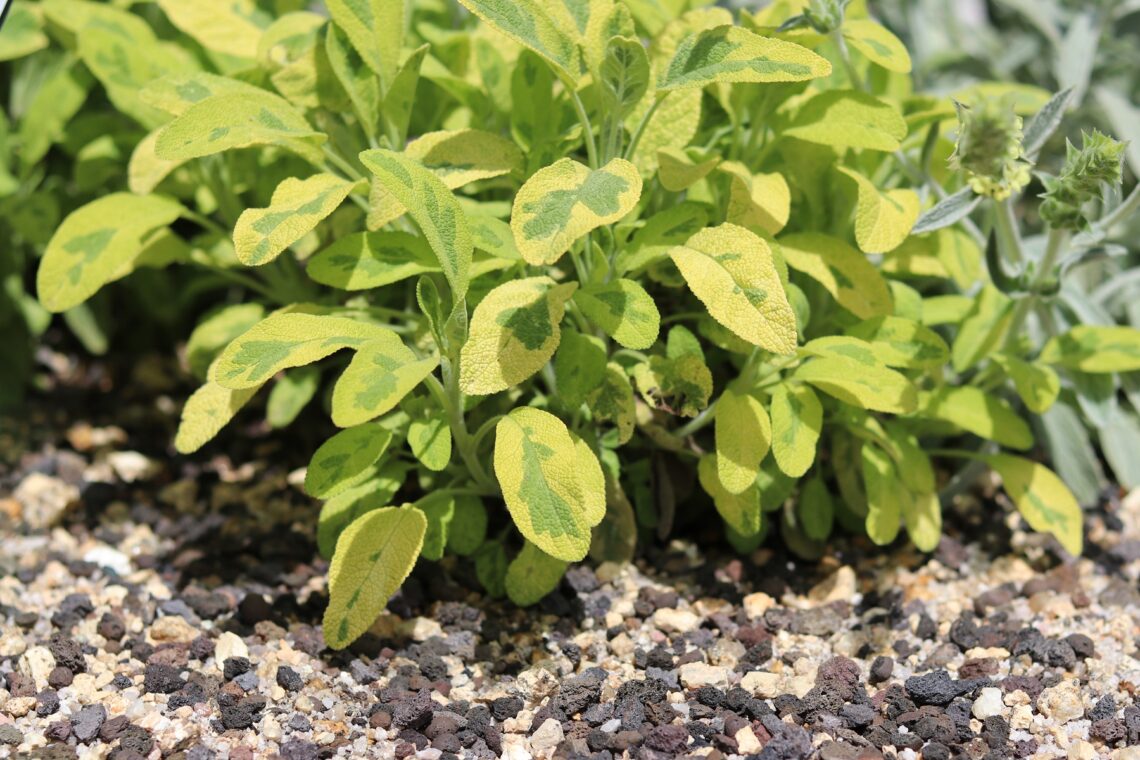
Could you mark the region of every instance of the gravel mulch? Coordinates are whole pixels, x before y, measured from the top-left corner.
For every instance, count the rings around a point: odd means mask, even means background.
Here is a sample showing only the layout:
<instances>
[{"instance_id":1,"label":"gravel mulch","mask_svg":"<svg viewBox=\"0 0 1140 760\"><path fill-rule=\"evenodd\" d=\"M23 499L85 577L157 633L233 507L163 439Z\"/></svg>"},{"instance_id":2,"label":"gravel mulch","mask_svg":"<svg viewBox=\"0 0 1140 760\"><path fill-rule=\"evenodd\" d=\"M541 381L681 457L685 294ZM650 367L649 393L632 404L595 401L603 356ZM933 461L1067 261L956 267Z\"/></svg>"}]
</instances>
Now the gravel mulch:
<instances>
[{"instance_id":1,"label":"gravel mulch","mask_svg":"<svg viewBox=\"0 0 1140 760\"><path fill-rule=\"evenodd\" d=\"M839 541L819 563L804 563L769 547L746 557L701 553L682 540L651 548L633 565L576 566L558 590L528 611L485 598L470 584L471 566L460 560L421 564L371 632L345 653L326 649L320 630L327 566L314 552L316 506L299 491L299 470L262 440L242 465L219 453L198 463L165 458L158 442L167 432L140 421L170 415L166 405L152 403L132 419L143 433L62 421L52 414L0 435L14 463L0 477L0 757L84 758L477 758L746 757L825 760L1056 757L1140 760L1140 592L1140 494L1110 499L1088 514L1086 557L1066 562L1051 539L1025 533L1019 521L986 496L966 500L947 525L965 526L928 557L905 547L882 551L862 541Z\"/></svg>"}]
</instances>

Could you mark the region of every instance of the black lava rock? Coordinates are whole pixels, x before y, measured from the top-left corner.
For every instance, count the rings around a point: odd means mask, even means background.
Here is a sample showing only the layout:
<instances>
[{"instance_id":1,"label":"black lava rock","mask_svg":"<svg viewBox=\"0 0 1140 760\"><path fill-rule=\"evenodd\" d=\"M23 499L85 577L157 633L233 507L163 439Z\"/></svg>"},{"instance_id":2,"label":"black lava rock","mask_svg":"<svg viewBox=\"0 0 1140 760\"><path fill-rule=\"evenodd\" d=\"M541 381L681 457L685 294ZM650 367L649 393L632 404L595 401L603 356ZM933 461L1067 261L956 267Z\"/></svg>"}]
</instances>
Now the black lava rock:
<instances>
[{"instance_id":1,"label":"black lava rock","mask_svg":"<svg viewBox=\"0 0 1140 760\"><path fill-rule=\"evenodd\" d=\"M431 720L434 704L427 689L423 689L412 696L396 704L392 714L393 722L397 727L414 729L418 730L427 726Z\"/></svg>"},{"instance_id":2,"label":"black lava rock","mask_svg":"<svg viewBox=\"0 0 1140 760\"><path fill-rule=\"evenodd\" d=\"M502 697L492 700L491 711L496 720L501 721L513 718L521 711L524 705L522 699L516 696Z\"/></svg>"},{"instance_id":3,"label":"black lava rock","mask_svg":"<svg viewBox=\"0 0 1140 760\"><path fill-rule=\"evenodd\" d=\"M61 633L52 633L48 646L58 666L64 667L76 674L85 672L86 666L82 646L73 639Z\"/></svg>"},{"instance_id":4,"label":"black lava rock","mask_svg":"<svg viewBox=\"0 0 1140 760\"><path fill-rule=\"evenodd\" d=\"M894 662L892 658L885 656L879 656L871 663L868 680L873 684L878 684L889 680L893 672Z\"/></svg>"},{"instance_id":5,"label":"black lava rock","mask_svg":"<svg viewBox=\"0 0 1140 760\"><path fill-rule=\"evenodd\" d=\"M304 685L304 681L295 670L287 666L279 666L276 675L276 682L282 688L288 691L298 691L302 689Z\"/></svg>"},{"instance_id":6,"label":"black lava rock","mask_svg":"<svg viewBox=\"0 0 1140 760\"><path fill-rule=\"evenodd\" d=\"M250 728L256 721L266 705L266 700L261 697L247 697L231 705L223 707L221 711L223 724L226 729L243 729Z\"/></svg>"},{"instance_id":7,"label":"black lava rock","mask_svg":"<svg viewBox=\"0 0 1140 760\"><path fill-rule=\"evenodd\" d=\"M225 681L230 681L242 674L249 672L252 666L250 660L245 657L228 657L223 664L223 677Z\"/></svg>"},{"instance_id":8,"label":"black lava rock","mask_svg":"<svg viewBox=\"0 0 1140 760\"><path fill-rule=\"evenodd\" d=\"M596 669L565 680L560 687L558 695L554 702L554 706L569 716L582 712L599 700L605 673Z\"/></svg>"},{"instance_id":9,"label":"black lava rock","mask_svg":"<svg viewBox=\"0 0 1140 760\"><path fill-rule=\"evenodd\" d=\"M83 706L71 719L71 732L80 742L85 743L89 742L96 737L107 716L105 707L100 704Z\"/></svg>"},{"instance_id":10,"label":"black lava rock","mask_svg":"<svg viewBox=\"0 0 1140 760\"><path fill-rule=\"evenodd\" d=\"M181 677L179 669L167 664L157 663L147 665L144 672L144 691L150 693L159 693L172 694L182 688L185 684Z\"/></svg>"},{"instance_id":11,"label":"black lava rock","mask_svg":"<svg viewBox=\"0 0 1140 760\"><path fill-rule=\"evenodd\" d=\"M920 676L913 676L907 679L905 683L906 692L913 699L916 704L943 705L949 704L954 698L974 688L975 683L971 681L957 681L951 678L948 672L944 670L939 670Z\"/></svg>"},{"instance_id":12,"label":"black lava rock","mask_svg":"<svg viewBox=\"0 0 1140 760\"><path fill-rule=\"evenodd\" d=\"M55 690L47 689L37 694L36 714L40 717L44 717L54 714L59 710L60 704L59 696Z\"/></svg>"}]
</instances>

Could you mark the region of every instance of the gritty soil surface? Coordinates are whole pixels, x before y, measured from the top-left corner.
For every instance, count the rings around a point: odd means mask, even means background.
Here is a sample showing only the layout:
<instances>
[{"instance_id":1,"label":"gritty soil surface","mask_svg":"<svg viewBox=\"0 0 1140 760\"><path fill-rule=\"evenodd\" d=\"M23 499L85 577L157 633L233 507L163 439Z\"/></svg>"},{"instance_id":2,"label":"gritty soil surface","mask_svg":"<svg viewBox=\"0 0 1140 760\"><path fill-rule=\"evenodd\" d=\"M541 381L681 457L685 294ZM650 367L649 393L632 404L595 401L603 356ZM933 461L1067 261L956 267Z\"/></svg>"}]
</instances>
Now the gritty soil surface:
<instances>
[{"instance_id":1,"label":"gritty soil surface","mask_svg":"<svg viewBox=\"0 0 1140 760\"><path fill-rule=\"evenodd\" d=\"M584 565L572 569L559 589L534 608L521 610L481 595L467 560L422 563L371 632L345 653L327 650L318 624L326 601L325 564L314 549L317 506L298 488L306 443L278 444L254 422L195 459L172 457L167 448L179 391L163 396L163 367L154 366L147 393L110 395L98 378L86 378L84 392L51 396L0 430L0 531L0 757L229 758L758 757L764 760L887 758L917 759L1047 757L1140 759L1140 592L1140 497L1110 498L1088 514L1086 556L1069 560L1052 540L1027 533L1002 504L983 493L962 501L938 550L928 557L902 546L883 551L860 540L839 540L820 563L803 563L772 547L742 558L678 541L647 546L634 565ZM85 422L73 409L100 409Z\"/></svg>"}]
</instances>

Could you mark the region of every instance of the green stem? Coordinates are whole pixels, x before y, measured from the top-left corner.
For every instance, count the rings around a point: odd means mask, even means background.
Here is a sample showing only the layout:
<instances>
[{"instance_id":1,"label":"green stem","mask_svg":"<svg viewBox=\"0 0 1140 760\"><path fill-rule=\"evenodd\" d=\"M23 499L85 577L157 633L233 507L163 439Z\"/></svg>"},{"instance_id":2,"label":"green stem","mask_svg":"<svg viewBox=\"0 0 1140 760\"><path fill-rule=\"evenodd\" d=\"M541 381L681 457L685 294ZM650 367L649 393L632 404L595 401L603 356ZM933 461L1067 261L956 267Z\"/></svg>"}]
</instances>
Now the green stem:
<instances>
[{"instance_id":1,"label":"green stem","mask_svg":"<svg viewBox=\"0 0 1140 760\"><path fill-rule=\"evenodd\" d=\"M496 489L494 481L490 479L477 457L472 438L467 429L463 411L463 397L458 387L458 377L449 365L442 370L446 381L446 389L434 375L428 375L425 381L426 386L447 413L454 443L472 478L482 487Z\"/></svg>"},{"instance_id":2,"label":"green stem","mask_svg":"<svg viewBox=\"0 0 1140 760\"><path fill-rule=\"evenodd\" d=\"M694 418L683 426L672 432L678 438L683 439L694 434L713 422L715 415L716 402L714 401Z\"/></svg>"},{"instance_id":3,"label":"green stem","mask_svg":"<svg viewBox=\"0 0 1140 760\"><path fill-rule=\"evenodd\" d=\"M1006 337L1005 345L1007 349L1013 346L1017 341L1018 336L1030 312L1039 297L1036 291L1052 274L1063 251L1067 246L1070 236L1068 230L1050 229L1045 251L1029 287L1030 292L1019 299L1015 306Z\"/></svg>"},{"instance_id":4,"label":"green stem","mask_svg":"<svg viewBox=\"0 0 1140 760\"><path fill-rule=\"evenodd\" d=\"M642 118L633 134L629 145L626 149L624 156L625 160L632 160L647 127L649 123L669 94L670 93L666 92L657 94L653 104Z\"/></svg>"},{"instance_id":5,"label":"green stem","mask_svg":"<svg viewBox=\"0 0 1140 760\"><path fill-rule=\"evenodd\" d=\"M832 34L838 48L842 62L851 82L856 89L866 92L866 85L859 76L854 66L845 40L842 35L841 31L837 30Z\"/></svg>"},{"instance_id":6,"label":"green stem","mask_svg":"<svg viewBox=\"0 0 1140 760\"><path fill-rule=\"evenodd\" d=\"M1004 254L1012 263L1018 264L1022 262L1024 258L1022 243L1015 216L1011 198L1004 201L994 201L994 223L996 232Z\"/></svg>"},{"instance_id":7,"label":"green stem","mask_svg":"<svg viewBox=\"0 0 1140 760\"><path fill-rule=\"evenodd\" d=\"M569 92L580 122L584 132L588 159L591 169L599 168L597 143L593 132L593 128L583 103L574 86L566 82L566 87Z\"/></svg>"}]
</instances>

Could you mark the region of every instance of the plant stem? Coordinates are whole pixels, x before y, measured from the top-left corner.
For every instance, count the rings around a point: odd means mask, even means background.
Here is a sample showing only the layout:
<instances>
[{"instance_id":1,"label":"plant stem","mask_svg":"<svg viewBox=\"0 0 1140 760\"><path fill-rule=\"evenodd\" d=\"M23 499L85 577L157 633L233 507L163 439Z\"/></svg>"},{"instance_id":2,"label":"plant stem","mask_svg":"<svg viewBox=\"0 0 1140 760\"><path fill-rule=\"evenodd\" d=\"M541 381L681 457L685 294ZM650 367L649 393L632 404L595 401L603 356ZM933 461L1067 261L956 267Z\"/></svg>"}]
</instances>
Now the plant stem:
<instances>
[{"instance_id":1,"label":"plant stem","mask_svg":"<svg viewBox=\"0 0 1140 760\"><path fill-rule=\"evenodd\" d=\"M458 377L448 362L442 369L446 383L446 389L434 375L428 375L425 382L428 389L446 411L455 446L476 483L483 487L497 490L494 481L490 479L477 457L472 438L467 429L463 411L463 398L458 386Z\"/></svg>"},{"instance_id":2,"label":"plant stem","mask_svg":"<svg viewBox=\"0 0 1140 760\"><path fill-rule=\"evenodd\" d=\"M588 159L591 168L596 170L599 166L597 145L590 120L583 103L575 88L570 83L564 83L569 92L580 122L584 132Z\"/></svg>"},{"instance_id":3,"label":"plant stem","mask_svg":"<svg viewBox=\"0 0 1140 760\"><path fill-rule=\"evenodd\" d=\"M851 59L850 53L841 32L837 30L833 33L833 37L837 45L844 68L851 82L855 88L862 91L866 91L866 85L858 74Z\"/></svg>"},{"instance_id":4,"label":"plant stem","mask_svg":"<svg viewBox=\"0 0 1140 760\"><path fill-rule=\"evenodd\" d=\"M1004 201L994 201L994 220L995 230L1003 252L1012 263L1021 263L1024 258L1022 244L1015 217L1011 198Z\"/></svg>"},{"instance_id":5,"label":"plant stem","mask_svg":"<svg viewBox=\"0 0 1140 760\"><path fill-rule=\"evenodd\" d=\"M1009 326L1005 344L1007 349L1015 344L1018 336L1031 310L1039 297L1036 291L1052 273L1058 261L1070 238L1070 234L1067 230L1051 229L1049 233L1045 252L1030 284L1030 292L1023 296L1016 304Z\"/></svg>"},{"instance_id":6,"label":"plant stem","mask_svg":"<svg viewBox=\"0 0 1140 760\"><path fill-rule=\"evenodd\" d=\"M632 160L647 127L649 123L669 94L669 92L661 93L656 96L653 104L642 118L631 138L630 144L626 149L623 157L627 160Z\"/></svg>"},{"instance_id":7,"label":"plant stem","mask_svg":"<svg viewBox=\"0 0 1140 760\"><path fill-rule=\"evenodd\" d=\"M682 439L694 434L713 422L716 402L714 401L694 418L684 425L672 432L676 437Z\"/></svg>"}]
</instances>

